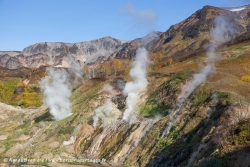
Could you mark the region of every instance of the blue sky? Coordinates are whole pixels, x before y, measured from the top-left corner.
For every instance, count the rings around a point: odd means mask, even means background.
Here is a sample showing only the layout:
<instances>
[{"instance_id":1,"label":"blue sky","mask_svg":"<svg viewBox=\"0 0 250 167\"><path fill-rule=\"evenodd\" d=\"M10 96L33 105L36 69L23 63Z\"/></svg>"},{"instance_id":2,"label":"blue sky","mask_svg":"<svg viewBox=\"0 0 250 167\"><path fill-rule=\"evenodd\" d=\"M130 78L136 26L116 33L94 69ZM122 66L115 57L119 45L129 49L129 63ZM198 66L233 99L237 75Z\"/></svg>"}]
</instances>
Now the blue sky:
<instances>
[{"instance_id":1,"label":"blue sky","mask_svg":"<svg viewBox=\"0 0 250 167\"><path fill-rule=\"evenodd\" d=\"M129 0L131 1L123 0L0 0L0 51L15 50L21 50L29 45L40 42L65 42L72 43L91 40L107 36L114 37L125 40L130 40L144 36L151 30L160 31L166 31L170 26L183 20L199 9L206 5L210 5L220 7L230 7L250 4L250 0L187 0L189 1L181 0Z\"/></svg>"}]
</instances>

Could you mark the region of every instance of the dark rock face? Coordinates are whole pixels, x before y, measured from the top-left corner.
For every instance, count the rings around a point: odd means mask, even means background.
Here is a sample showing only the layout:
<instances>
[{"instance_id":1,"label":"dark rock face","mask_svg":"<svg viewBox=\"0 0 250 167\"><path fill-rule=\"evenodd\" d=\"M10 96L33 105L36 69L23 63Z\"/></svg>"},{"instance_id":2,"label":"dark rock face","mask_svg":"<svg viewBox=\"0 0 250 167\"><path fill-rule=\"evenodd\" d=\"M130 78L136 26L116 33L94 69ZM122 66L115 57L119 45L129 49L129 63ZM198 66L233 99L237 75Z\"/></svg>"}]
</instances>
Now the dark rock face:
<instances>
[{"instance_id":1,"label":"dark rock face","mask_svg":"<svg viewBox=\"0 0 250 167\"><path fill-rule=\"evenodd\" d=\"M7 54L5 54L1 56L0 59L0 64L1 66L5 66L7 62L11 57Z\"/></svg>"},{"instance_id":2,"label":"dark rock face","mask_svg":"<svg viewBox=\"0 0 250 167\"><path fill-rule=\"evenodd\" d=\"M120 51L116 52L113 56L117 58L127 59L131 59L135 57L136 53L136 50L140 47L145 47L148 51L154 44L154 43L158 42L160 38L158 37L163 33L161 32L153 32L148 35L142 38L139 38L132 41L128 43L125 43Z\"/></svg>"},{"instance_id":3,"label":"dark rock face","mask_svg":"<svg viewBox=\"0 0 250 167\"><path fill-rule=\"evenodd\" d=\"M79 49L75 43L74 45L69 48L69 52L72 54L76 54L78 49Z\"/></svg>"},{"instance_id":4,"label":"dark rock face","mask_svg":"<svg viewBox=\"0 0 250 167\"><path fill-rule=\"evenodd\" d=\"M250 31L250 24L246 26L247 31Z\"/></svg>"},{"instance_id":5,"label":"dark rock face","mask_svg":"<svg viewBox=\"0 0 250 167\"><path fill-rule=\"evenodd\" d=\"M249 9L244 19L246 20L247 24L246 28L248 32L249 30L250 32L250 9Z\"/></svg>"},{"instance_id":6,"label":"dark rock face","mask_svg":"<svg viewBox=\"0 0 250 167\"><path fill-rule=\"evenodd\" d=\"M15 69L21 67L22 67L22 65L18 59L19 58L11 57L6 63L6 67L10 69Z\"/></svg>"},{"instance_id":7,"label":"dark rock face","mask_svg":"<svg viewBox=\"0 0 250 167\"><path fill-rule=\"evenodd\" d=\"M46 52L48 48L48 46L46 42L44 43L39 43L34 47L33 47L28 51L32 54L35 54L39 52L40 53ZM25 53L25 50L24 51Z\"/></svg>"}]
</instances>

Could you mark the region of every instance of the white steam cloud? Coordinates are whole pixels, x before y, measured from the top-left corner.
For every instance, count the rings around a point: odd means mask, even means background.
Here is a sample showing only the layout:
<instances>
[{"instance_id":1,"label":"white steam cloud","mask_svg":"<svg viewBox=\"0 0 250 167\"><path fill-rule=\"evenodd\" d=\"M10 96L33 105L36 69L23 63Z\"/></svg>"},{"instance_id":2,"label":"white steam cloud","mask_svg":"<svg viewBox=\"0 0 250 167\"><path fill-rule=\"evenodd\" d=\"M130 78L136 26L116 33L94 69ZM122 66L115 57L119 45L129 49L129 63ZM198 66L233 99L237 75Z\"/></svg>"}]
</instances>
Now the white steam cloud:
<instances>
[{"instance_id":1,"label":"white steam cloud","mask_svg":"<svg viewBox=\"0 0 250 167\"><path fill-rule=\"evenodd\" d=\"M200 73L194 74L192 80L184 85L181 93L179 97L178 105L181 105L197 87L204 82L210 74L214 71L215 67L215 62L220 59L220 56L216 54L215 49L216 51L216 46L217 46L230 39L230 37L235 33L231 24L227 22L225 18L221 16L219 16L214 20L215 26L215 27L211 32L211 36L213 41L210 44L207 54L207 60L206 58L207 65L201 69Z\"/></svg>"},{"instance_id":2,"label":"white steam cloud","mask_svg":"<svg viewBox=\"0 0 250 167\"><path fill-rule=\"evenodd\" d=\"M95 114L93 118L93 127L96 128L99 121L101 121L101 127L105 127L109 125L110 125L116 121L120 114L120 112L115 106L111 100L114 94L113 91L113 87L109 85L104 85L102 92L104 92L108 93L107 98L108 98L103 105L95 109Z\"/></svg>"},{"instance_id":3,"label":"white steam cloud","mask_svg":"<svg viewBox=\"0 0 250 167\"><path fill-rule=\"evenodd\" d=\"M112 105L113 105L111 100L109 98L102 106L96 109L95 110L95 116L93 118L93 127L96 128L99 120L103 121L102 122L102 126L107 126L108 123L112 121L109 119L112 119L111 114L113 108Z\"/></svg>"},{"instance_id":4,"label":"white steam cloud","mask_svg":"<svg viewBox=\"0 0 250 167\"><path fill-rule=\"evenodd\" d=\"M60 120L65 118L71 115L71 104L69 100L69 98L71 95L72 86L70 82L72 75L73 77L74 84L76 84L78 79L82 77L83 73L82 73L80 64L77 62L72 58L68 58L67 60L70 64L69 74L65 69L59 68L48 67L46 70L47 75L42 80L40 84L41 90L43 92L44 96L43 104L49 107L51 115L53 116L55 120ZM53 64L53 62L50 63Z\"/></svg>"},{"instance_id":5,"label":"white steam cloud","mask_svg":"<svg viewBox=\"0 0 250 167\"><path fill-rule=\"evenodd\" d=\"M77 61L72 57L67 58L67 61L70 62L70 67L69 71L71 75L72 74L75 80L80 79L78 78L82 78L83 74L83 71L80 69L82 68L80 64L81 63Z\"/></svg>"},{"instance_id":6,"label":"white steam cloud","mask_svg":"<svg viewBox=\"0 0 250 167\"><path fill-rule=\"evenodd\" d=\"M127 95L126 102L126 109L123 115L123 120L125 120L129 122L130 123L136 122L138 111L137 110L137 104L139 97L140 92L147 87L148 83L146 76L147 72L147 68L150 62L148 58L147 52L145 48L143 47L142 46L145 46L150 40L155 38L159 36L155 33L151 33L142 39L141 47L137 49L135 61L130 72L130 75L133 79L133 81L126 83L123 93L126 97ZM134 20L132 24L139 28L141 32L144 28L145 29L147 33L153 30L156 23L158 19L157 15L154 11L150 9L140 10L136 9L132 3L127 3L127 4L124 8L119 11L121 15L122 14L129 16ZM131 28L129 25L129 29Z\"/></svg>"},{"instance_id":7,"label":"white steam cloud","mask_svg":"<svg viewBox=\"0 0 250 167\"><path fill-rule=\"evenodd\" d=\"M147 72L147 68L150 62L148 58L147 52L145 48L138 48L136 55L135 62L134 60L133 66L130 72L130 75L133 79L133 81L129 82L127 82L123 91L124 95L127 96L126 101L126 109L123 116L123 120L129 121L130 122L134 122L136 119L137 112L136 109L136 105L139 98L139 93L144 89L147 87L148 83L146 76Z\"/></svg>"},{"instance_id":8,"label":"white steam cloud","mask_svg":"<svg viewBox=\"0 0 250 167\"><path fill-rule=\"evenodd\" d=\"M47 75L46 77L42 79L40 86L42 91L44 95L44 104L50 108L50 112L52 116L53 116L55 120L60 120L65 118L71 115L71 104L69 100L69 98L71 95L71 90L70 85L68 81L69 74L63 69L59 69L47 68Z\"/></svg>"},{"instance_id":9,"label":"white steam cloud","mask_svg":"<svg viewBox=\"0 0 250 167\"><path fill-rule=\"evenodd\" d=\"M101 50L98 50L95 54L87 56L86 64L87 62L87 64L90 63L94 63L99 57L103 57L107 58L109 56L114 52L112 51L108 51L104 49L99 49Z\"/></svg>"},{"instance_id":10,"label":"white steam cloud","mask_svg":"<svg viewBox=\"0 0 250 167\"><path fill-rule=\"evenodd\" d=\"M212 73L215 69L215 62L220 59L219 58L215 51L217 46L221 45L224 42L228 40L233 36L234 32L234 30L232 24L226 20L223 16L218 16L214 21L215 26L213 30L211 32L212 42L211 42L207 53L207 57L206 61L207 65L202 68L200 72L193 75L193 79L185 84L182 89L182 91L178 98L178 101L174 108L170 112L170 120L167 126L162 135L162 137L168 134L171 128L178 120L180 116L180 110L182 106L185 101L196 88L201 84L206 81L207 77L212 74Z\"/></svg>"}]
</instances>

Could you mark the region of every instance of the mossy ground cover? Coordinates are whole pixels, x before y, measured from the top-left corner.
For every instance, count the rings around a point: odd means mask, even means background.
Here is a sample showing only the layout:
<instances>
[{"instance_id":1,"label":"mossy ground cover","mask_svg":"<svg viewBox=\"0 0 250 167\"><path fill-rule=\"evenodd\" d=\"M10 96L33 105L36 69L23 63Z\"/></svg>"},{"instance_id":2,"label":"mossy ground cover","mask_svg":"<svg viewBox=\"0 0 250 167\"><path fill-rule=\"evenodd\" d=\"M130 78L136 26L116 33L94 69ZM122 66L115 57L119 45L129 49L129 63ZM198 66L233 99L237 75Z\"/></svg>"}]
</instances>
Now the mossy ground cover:
<instances>
[{"instance_id":1,"label":"mossy ground cover","mask_svg":"<svg viewBox=\"0 0 250 167\"><path fill-rule=\"evenodd\" d=\"M11 100L10 104L15 105L17 105L23 107L31 107L29 106L37 107L41 106L43 102L42 103L43 96L41 92L39 90L38 92L36 87L26 86L24 87L24 91L17 94L14 99Z\"/></svg>"},{"instance_id":2,"label":"mossy ground cover","mask_svg":"<svg viewBox=\"0 0 250 167\"><path fill-rule=\"evenodd\" d=\"M163 116L168 114L168 110L169 110L173 107L174 99L168 99L167 95L168 96L172 96L178 91L180 91L179 86L184 81L191 76L191 71L187 70L180 73L178 73L174 75L169 79L166 81L154 91L153 92L149 92L151 93L147 99L146 103L140 109L140 113L145 116L148 117L153 117L157 115L159 115Z\"/></svg>"},{"instance_id":3,"label":"mossy ground cover","mask_svg":"<svg viewBox=\"0 0 250 167\"><path fill-rule=\"evenodd\" d=\"M21 81L21 78L4 78L6 79L1 79L0 82L0 101L7 103L9 103L19 82Z\"/></svg>"}]
</instances>

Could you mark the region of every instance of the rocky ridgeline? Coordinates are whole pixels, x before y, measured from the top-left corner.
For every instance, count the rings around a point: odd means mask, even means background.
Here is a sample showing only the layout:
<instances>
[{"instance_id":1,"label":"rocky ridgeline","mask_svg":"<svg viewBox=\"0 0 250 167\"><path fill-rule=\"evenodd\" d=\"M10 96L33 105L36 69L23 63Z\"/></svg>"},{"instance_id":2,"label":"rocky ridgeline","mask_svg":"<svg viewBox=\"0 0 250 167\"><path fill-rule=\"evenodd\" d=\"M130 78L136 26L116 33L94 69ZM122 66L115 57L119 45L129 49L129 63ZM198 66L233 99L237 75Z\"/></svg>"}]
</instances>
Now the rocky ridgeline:
<instances>
[{"instance_id":1,"label":"rocky ridgeline","mask_svg":"<svg viewBox=\"0 0 250 167\"><path fill-rule=\"evenodd\" d=\"M78 60L83 63L87 60L88 61L93 61L97 58L101 56L107 57L112 53L121 49L123 44L127 42L119 40L109 37L105 37L99 39L86 42L73 43L53 42L45 42L37 43L33 45L26 47L22 52L16 51L8 52L6 51L0 52L0 66L9 68L10 69L15 69L20 67L37 68L42 65L50 64L52 60L55 65L66 66L65 62L67 62L66 58L72 56L76 60Z\"/></svg>"}]
</instances>

